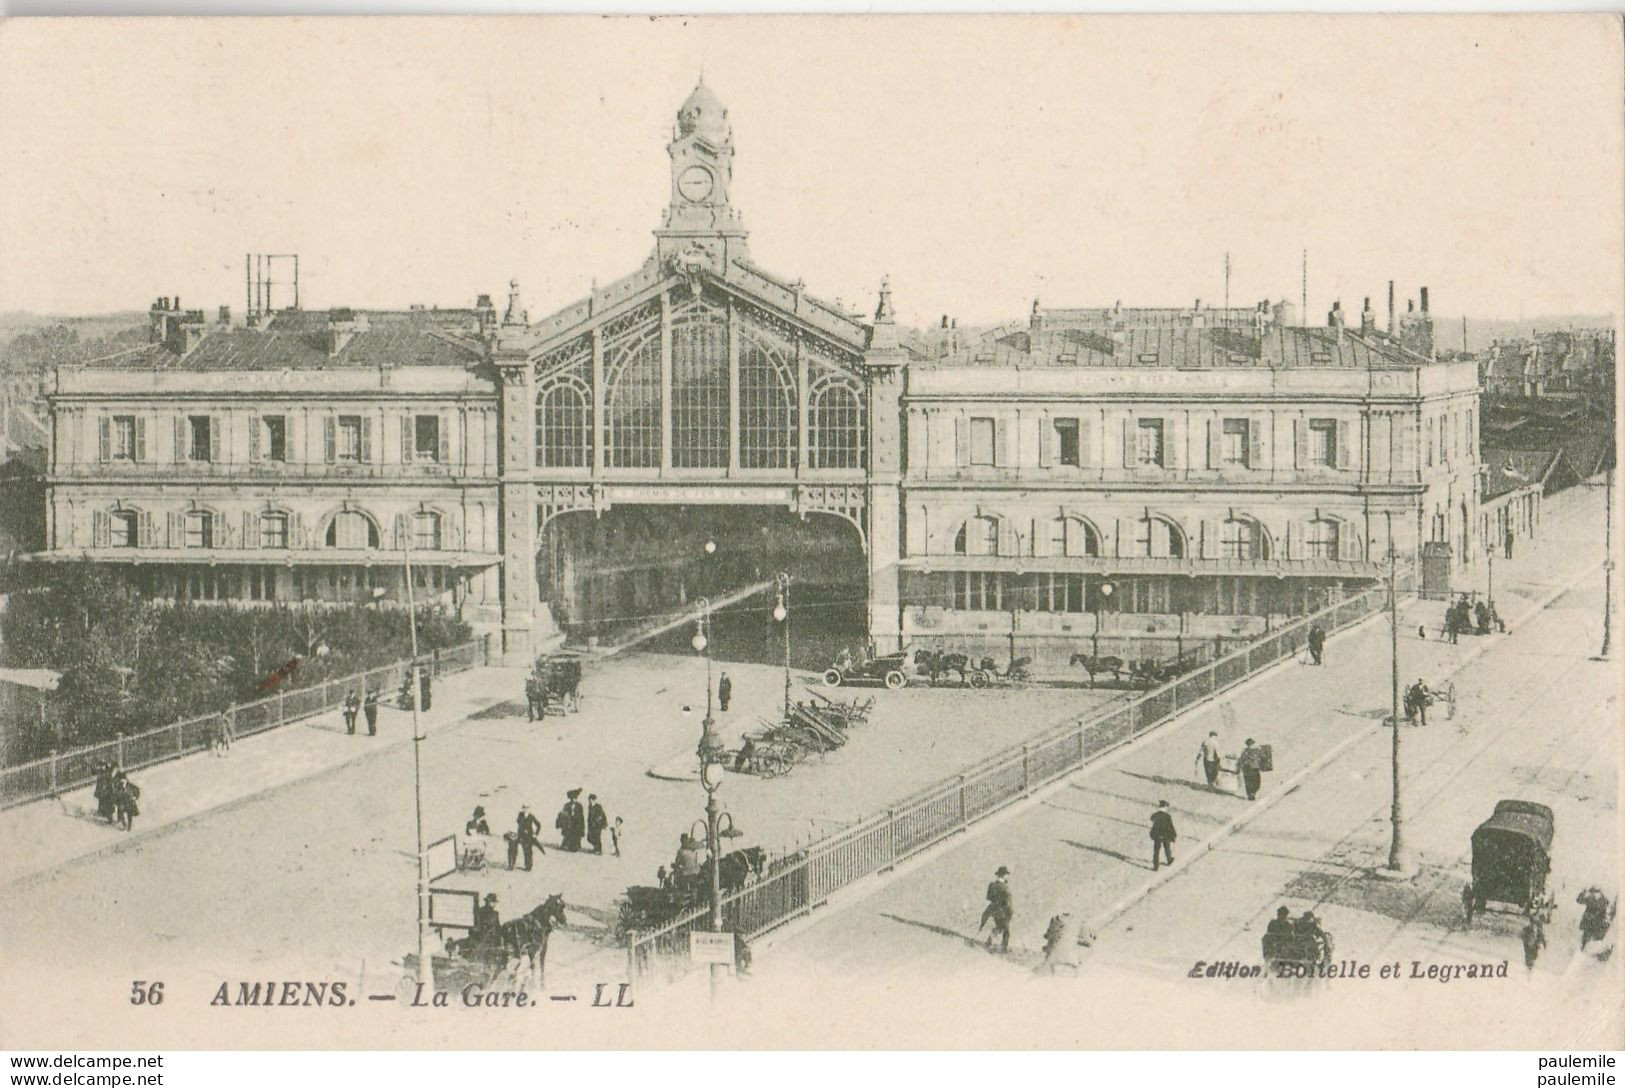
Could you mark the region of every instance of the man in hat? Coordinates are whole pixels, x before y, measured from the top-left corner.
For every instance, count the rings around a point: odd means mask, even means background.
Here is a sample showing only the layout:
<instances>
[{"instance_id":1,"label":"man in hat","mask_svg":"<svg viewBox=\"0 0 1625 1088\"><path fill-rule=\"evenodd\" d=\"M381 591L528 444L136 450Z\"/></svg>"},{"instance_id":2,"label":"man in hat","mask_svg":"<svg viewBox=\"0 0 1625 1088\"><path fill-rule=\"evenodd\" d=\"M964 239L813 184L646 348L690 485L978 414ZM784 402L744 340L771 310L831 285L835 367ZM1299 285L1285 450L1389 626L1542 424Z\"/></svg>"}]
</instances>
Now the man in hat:
<instances>
[{"instance_id":1,"label":"man in hat","mask_svg":"<svg viewBox=\"0 0 1625 1088\"><path fill-rule=\"evenodd\" d=\"M1207 783L1210 788L1216 788L1218 779L1222 765L1222 757L1220 751L1217 732L1211 730L1200 749L1198 758L1202 766Z\"/></svg>"},{"instance_id":2,"label":"man in hat","mask_svg":"<svg viewBox=\"0 0 1625 1088\"><path fill-rule=\"evenodd\" d=\"M982 916L978 932L991 920L993 925L986 942L987 950L992 951L995 937L1002 938L1000 952L1005 953L1009 952L1010 927L1013 916L1013 900L1008 881L1010 870L1003 865L996 870L995 880L988 885L986 892L987 905Z\"/></svg>"},{"instance_id":3,"label":"man in hat","mask_svg":"<svg viewBox=\"0 0 1625 1088\"><path fill-rule=\"evenodd\" d=\"M521 805L517 815L515 831L509 834L507 846L508 868L513 869L519 853L523 852L525 871L531 871L533 862L533 851L540 850L545 856L545 850L539 840L541 824L531 811L528 805Z\"/></svg>"},{"instance_id":4,"label":"man in hat","mask_svg":"<svg viewBox=\"0 0 1625 1088\"><path fill-rule=\"evenodd\" d=\"M1269 922L1266 928L1266 936L1276 938L1291 938L1295 932L1294 924L1290 916L1289 907L1280 906L1274 919Z\"/></svg>"},{"instance_id":5,"label":"man in hat","mask_svg":"<svg viewBox=\"0 0 1625 1088\"><path fill-rule=\"evenodd\" d=\"M718 696L719 710L726 713L729 709L732 689L732 683L726 672L722 672L718 686Z\"/></svg>"},{"instance_id":6,"label":"man in hat","mask_svg":"<svg viewBox=\"0 0 1625 1088\"><path fill-rule=\"evenodd\" d=\"M347 695L344 703L343 716L346 727L347 734L352 735L356 732L357 721L361 708L361 700L353 688Z\"/></svg>"},{"instance_id":7,"label":"man in hat","mask_svg":"<svg viewBox=\"0 0 1625 1088\"><path fill-rule=\"evenodd\" d=\"M501 923L497 905L497 895L489 892L484 898L483 904L475 907L472 931L470 935L477 943L495 939L500 932Z\"/></svg>"},{"instance_id":8,"label":"man in hat","mask_svg":"<svg viewBox=\"0 0 1625 1088\"><path fill-rule=\"evenodd\" d=\"M1321 927L1318 918L1310 911L1306 910L1294 924L1294 933L1306 952L1311 951L1317 963L1328 963L1331 957L1331 943L1330 938Z\"/></svg>"},{"instance_id":9,"label":"man in hat","mask_svg":"<svg viewBox=\"0 0 1625 1088\"><path fill-rule=\"evenodd\" d=\"M1171 816L1170 805L1166 800L1161 800L1150 818L1150 835L1153 845L1153 871L1158 871L1164 858L1169 865L1173 863L1171 844L1178 836Z\"/></svg>"},{"instance_id":10,"label":"man in hat","mask_svg":"<svg viewBox=\"0 0 1625 1088\"><path fill-rule=\"evenodd\" d=\"M1262 764L1262 751L1256 747L1252 738L1247 738L1242 751L1237 757L1237 766L1247 799L1255 799L1261 786Z\"/></svg>"},{"instance_id":11,"label":"man in hat","mask_svg":"<svg viewBox=\"0 0 1625 1088\"><path fill-rule=\"evenodd\" d=\"M369 737L377 734L377 726L379 703L379 697L376 689L368 690L363 703L363 707Z\"/></svg>"},{"instance_id":12,"label":"man in hat","mask_svg":"<svg viewBox=\"0 0 1625 1088\"><path fill-rule=\"evenodd\" d=\"M586 840L593 853L603 855L603 833L609 822L605 810L599 803L595 794L589 794L587 810Z\"/></svg>"},{"instance_id":13,"label":"man in hat","mask_svg":"<svg viewBox=\"0 0 1625 1088\"><path fill-rule=\"evenodd\" d=\"M564 849L571 852L578 852L585 833L585 816L583 808L578 799L582 789L577 788L567 791L567 800L556 817L555 828L561 832L561 842Z\"/></svg>"},{"instance_id":14,"label":"man in hat","mask_svg":"<svg viewBox=\"0 0 1625 1088\"><path fill-rule=\"evenodd\" d=\"M1323 655L1326 635L1323 629L1318 625L1313 625L1308 634L1308 648L1314 665L1321 665L1323 661Z\"/></svg>"}]
</instances>

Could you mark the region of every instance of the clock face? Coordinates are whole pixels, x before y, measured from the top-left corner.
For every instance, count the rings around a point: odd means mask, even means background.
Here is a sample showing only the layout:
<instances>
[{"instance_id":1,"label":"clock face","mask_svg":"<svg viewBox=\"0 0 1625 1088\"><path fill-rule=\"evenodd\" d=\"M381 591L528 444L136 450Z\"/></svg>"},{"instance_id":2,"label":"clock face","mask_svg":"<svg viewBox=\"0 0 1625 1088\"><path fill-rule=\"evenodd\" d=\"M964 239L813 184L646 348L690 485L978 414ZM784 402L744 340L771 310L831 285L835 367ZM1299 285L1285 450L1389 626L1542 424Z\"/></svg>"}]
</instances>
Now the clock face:
<instances>
[{"instance_id":1,"label":"clock face","mask_svg":"<svg viewBox=\"0 0 1625 1088\"><path fill-rule=\"evenodd\" d=\"M678 189L683 198L692 202L697 202L705 199L711 194L714 182L711 172L700 166L690 166L681 173L678 179Z\"/></svg>"}]
</instances>

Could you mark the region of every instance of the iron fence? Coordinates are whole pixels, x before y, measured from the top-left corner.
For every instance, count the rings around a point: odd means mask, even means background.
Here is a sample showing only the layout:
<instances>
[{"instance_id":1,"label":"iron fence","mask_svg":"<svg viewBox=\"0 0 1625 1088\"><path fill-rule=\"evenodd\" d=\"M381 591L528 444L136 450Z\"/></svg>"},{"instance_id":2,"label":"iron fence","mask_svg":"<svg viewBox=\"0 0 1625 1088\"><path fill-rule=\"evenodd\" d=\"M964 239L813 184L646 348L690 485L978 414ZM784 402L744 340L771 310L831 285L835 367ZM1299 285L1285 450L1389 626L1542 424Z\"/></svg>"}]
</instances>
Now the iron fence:
<instances>
[{"instance_id":1,"label":"iron fence","mask_svg":"<svg viewBox=\"0 0 1625 1088\"><path fill-rule=\"evenodd\" d=\"M1328 635L1386 608L1387 586L1378 585L1263 636L1135 698L1082 717L1065 720L1022 745L997 754L954 777L935 784L779 862L768 875L722 899L722 928L749 940L809 912L852 883L888 869L1100 757L1201 702L1304 650L1311 627L1319 625ZM709 909L701 906L654 930L627 934L629 978L638 985L663 984L682 976L689 967L689 933L709 929ZM1397 577L1401 593L1414 587L1414 572L1404 571Z\"/></svg>"},{"instance_id":2,"label":"iron fence","mask_svg":"<svg viewBox=\"0 0 1625 1088\"><path fill-rule=\"evenodd\" d=\"M219 734L221 716L232 715L232 734L241 738L339 708L350 690L375 691L391 696L403 685L409 662L403 661L274 695L222 711L179 721L156 729L61 752L28 763L0 769L0 809L56 795L93 781L101 764L111 761L131 771L206 750ZM418 662L434 678L488 663L488 640L480 639L452 648L419 656Z\"/></svg>"}]
</instances>

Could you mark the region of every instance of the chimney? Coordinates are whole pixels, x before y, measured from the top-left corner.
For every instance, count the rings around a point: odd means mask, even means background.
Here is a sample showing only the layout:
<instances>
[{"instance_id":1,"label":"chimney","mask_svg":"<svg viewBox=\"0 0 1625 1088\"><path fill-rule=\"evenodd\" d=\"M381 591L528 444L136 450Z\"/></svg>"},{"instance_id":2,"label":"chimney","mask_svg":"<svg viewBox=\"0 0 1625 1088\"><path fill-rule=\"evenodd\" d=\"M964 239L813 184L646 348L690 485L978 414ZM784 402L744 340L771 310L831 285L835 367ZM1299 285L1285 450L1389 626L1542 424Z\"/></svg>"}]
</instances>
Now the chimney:
<instances>
[{"instance_id":1,"label":"chimney","mask_svg":"<svg viewBox=\"0 0 1625 1088\"><path fill-rule=\"evenodd\" d=\"M1342 329L1344 324L1344 316L1341 310L1340 301L1334 301L1332 308L1328 315L1327 325L1330 327Z\"/></svg>"},{"instance_id":2,"label":"chimney","mask_svg":"<svg viewBox=\"0 0 1625 1088\"><path fill-rule=\"evenodd\" d=\"M1420 306L1420 311L1424 314L1429 313L1429 289L1425 285L1419 288Z\"/></svg>"},{"instance_id":3,"label":"chimney","mask_svg":"<svg viewBox=\"0 0 1625 1088\"><path fill-rule=\"evenodd\" d=\"M1371 301L1369 297L1365 297L1361 317L1361 335L1371 335L1375 330L1375 315L1371 307Z\"/></svg>"},{"instance_id":4,"label":"chimney","mask_svg":"<svg viewBox=\"0 0 1625 1088\"><path fill-rule=\"evenodd\" d=\"M496 314L492 296L488 294L481 294L477 296L476 309L480 332L482 336L489 334L496 324Z\"/></svg>"},{"instance_id":5,"label":"chimney","mask_svg":"<svg viewBox=\"0 0 1625 1088\"><path fill-rule=\"evenodd\" d=\"M1415 300L1407 300L1407 313L1411 314L1415 312Z\"/></svg>"},{"instance_id":6,"label":"chimney","mask_svg":"<svg viewBox=\"0 0 1625 1088\"><path fill-rule=\"evenodd\" d=\"M1391 279L1388 283L1388 316L1387 331L1390 336L1394 335L1396 331L1395 284Z\"/></svg>"}]
</instances>

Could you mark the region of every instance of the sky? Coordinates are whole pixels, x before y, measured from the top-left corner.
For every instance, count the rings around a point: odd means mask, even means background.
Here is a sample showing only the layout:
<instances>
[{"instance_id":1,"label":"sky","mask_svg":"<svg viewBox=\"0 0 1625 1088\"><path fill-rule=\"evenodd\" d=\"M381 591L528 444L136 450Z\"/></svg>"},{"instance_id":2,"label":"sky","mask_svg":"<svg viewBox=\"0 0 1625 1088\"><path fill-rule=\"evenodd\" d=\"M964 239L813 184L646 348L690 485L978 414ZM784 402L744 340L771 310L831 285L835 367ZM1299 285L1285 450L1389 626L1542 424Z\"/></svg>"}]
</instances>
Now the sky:
<instances>
[{"instance_id":1,"label":"sky","mask_svg":"<svg viewBox=\"0 0 1625 1088\"><path fill-rule=\"evenodd\" d=\"M1391 278L1402 301L1429 285L1435 312L1500 318L1620 311L1625 214L1619 22L1609 16L956 17L8 20L0 38L0 311L85 313L145 308L157 295L179 296L187 307L243 306L246 252L299 253L305 307L466 306L517 278L534 319L636 269L648 254L669 191L667 148L676 110L701 73L729 109L736 149L732 203L743 214L755 262L823 297L871 310L881 277L889 275L900 320L919 325L949 313L966 325L1024 319L1035 298L1045 306L1221 304L1227 251L1232 305L1299 296L1302 252L1307 249L1309 315L1318 323L1334 298L1355 313L1367 294L1381 312Z\"/></svg>"}]
</instances>

